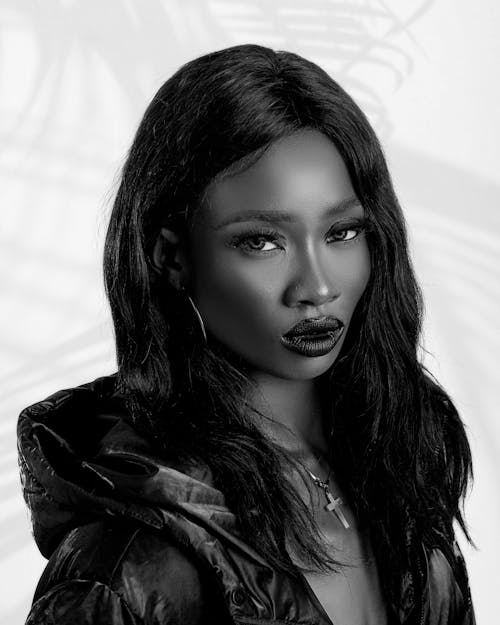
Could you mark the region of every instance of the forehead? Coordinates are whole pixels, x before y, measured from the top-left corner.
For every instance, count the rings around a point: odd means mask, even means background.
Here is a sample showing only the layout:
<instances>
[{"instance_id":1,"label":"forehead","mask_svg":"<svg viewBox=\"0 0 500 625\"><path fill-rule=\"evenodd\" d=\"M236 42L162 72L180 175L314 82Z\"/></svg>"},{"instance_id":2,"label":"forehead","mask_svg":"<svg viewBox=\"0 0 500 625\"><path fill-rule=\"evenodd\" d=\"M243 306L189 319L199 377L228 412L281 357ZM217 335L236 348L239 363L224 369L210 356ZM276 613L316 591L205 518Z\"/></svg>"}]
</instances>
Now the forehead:
<instances>
[{"instance_id":1,"label":"forehead","mask_svg":"<svg viewBox=\"0 0 500 625\"><path fill-rule=\"evenodd\" d=\"M258 161L242 172L215 182L207 189L206 202L200 217L214 227L227 220L249 210L286 211L298 219L313 219L321 214L324 208L353 197L354 192L347 169L337 149L330 139L318 131L312 130L304 130L280 140L273 144Z\"/></svg>"}]
</instances>

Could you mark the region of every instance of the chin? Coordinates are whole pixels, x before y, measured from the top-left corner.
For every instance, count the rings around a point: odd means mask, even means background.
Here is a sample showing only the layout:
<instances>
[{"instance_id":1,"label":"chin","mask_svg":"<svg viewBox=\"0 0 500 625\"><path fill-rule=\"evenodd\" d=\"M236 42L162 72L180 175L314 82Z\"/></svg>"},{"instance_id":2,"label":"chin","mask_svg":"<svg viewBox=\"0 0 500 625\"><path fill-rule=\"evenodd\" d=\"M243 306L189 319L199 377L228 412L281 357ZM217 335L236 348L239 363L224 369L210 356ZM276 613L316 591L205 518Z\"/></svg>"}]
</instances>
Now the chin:
<instances>
[{"instance_id":1,"label":"chin","mask_svg":"<svg viewBox=\"0 0 500 625\"><path fill-rule=\"evenodd\" d=\"M222 345L226 355L232 363L249 372L261 373L281 379L292 381L302 381L316 378L327 372L336 360L340 351L342 342L338 343L332 351L322 356L310 357L292 353L279 345L273 354L267 353L267 358L258 357L254 354L246 354L227 345L217 339L217 344Z\"/></svg>"},{"instance_id":2,"label":"chin","mask_svg":"<svg viewBox=\"0 0 500 625\"><path fill-rule=\"evenodd\" d=\"M303 366L297 366L291 373L288 379L299 380L307 380L316 378L326 373L331 367L335 361L335 359L328 358L330 359L323 358L324 362L322 363L307 363Z\"/></svg>"},{"instance_id":3,"label":"chin","mask_svg":"<svg viewBox=\"0 0 500 625\"><path fill-rule=\"evenodd\" d=\"M282 362L273 366L268 363L251 363L253 369L281 379L300 381L314 379L326 373L334 363L337 357L337 352L334 356L330 353L323 356L312 358L301 356L296 356L286 362Z\"/></svg>"}]
</instances>

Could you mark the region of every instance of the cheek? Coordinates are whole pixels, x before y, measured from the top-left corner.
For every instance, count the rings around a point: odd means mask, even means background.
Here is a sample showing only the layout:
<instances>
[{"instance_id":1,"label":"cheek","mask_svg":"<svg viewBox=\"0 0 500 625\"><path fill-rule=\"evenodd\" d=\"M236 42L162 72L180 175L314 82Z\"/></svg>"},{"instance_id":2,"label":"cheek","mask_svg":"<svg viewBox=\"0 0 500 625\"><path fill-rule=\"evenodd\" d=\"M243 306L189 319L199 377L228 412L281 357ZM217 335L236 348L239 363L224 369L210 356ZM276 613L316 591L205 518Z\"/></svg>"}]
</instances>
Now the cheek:
<instances>
[{"instance_id":1,"label":"cheek","mask_svg":"<svg viewBox=\"0 0 500 625\"><path fill-rule=\"evenodd\" d=\"M256 261L241 259L232 251L205 249L203 261L195 264L194 281L194 292L201 313L209 328L216 334L220 336L243 330L251 331L254 336L269 326L276 297L276 275Z\"/></svg>"},{"instance_id":2,"label":"cheek","mask_svg":"<svg viewBox=\"0 0 500 625\"><path fill-rule=\"evenodd\" d=\"M369 248L364 240L357 248L352 255L347 255L343 262L342 281L342 290L344 303L349 309L349 318L367 286L371 272L371 264Z\"/></svg>"},{"instance_id":3,"label":"cheek","mask_svg":"<svg viewBox=\"0 0 500 625\"><path fill-rule=\"evenodd\" d=\"M370 252L366 240L362 247L362 253L360 256L358 269L359 275L357 287L360 291L359 296L363 293L368 283L371 273L371 261Z\"/></svg>"}]
</instances>

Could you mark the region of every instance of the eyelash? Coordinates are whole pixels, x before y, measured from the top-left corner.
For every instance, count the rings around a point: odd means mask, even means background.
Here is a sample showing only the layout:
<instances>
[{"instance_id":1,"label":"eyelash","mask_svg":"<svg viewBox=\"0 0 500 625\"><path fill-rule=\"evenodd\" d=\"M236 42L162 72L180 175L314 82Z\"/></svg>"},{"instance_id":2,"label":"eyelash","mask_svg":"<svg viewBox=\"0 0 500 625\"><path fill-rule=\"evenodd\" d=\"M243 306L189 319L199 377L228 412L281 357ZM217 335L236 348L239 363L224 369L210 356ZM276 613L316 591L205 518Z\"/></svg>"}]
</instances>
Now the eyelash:
<instances>
[{"instance_id":1,"label":"eyelash","mask_svg":"<svg viewBox=\"0 0 500 625\"><path fill-rule=\"evenodd\" d=\"M263 239L269 242L275 243L283 238L278 232L271 230L260 228L255 228L240 235L236 235L230 242L230 247L245 249L245 245L249 240L258 238ZM365 233L368 229L366 223L358 223L354 224L348 224L335 230L329 232L329 237L333 234L344 233L351 231L355 231L356 235L348 239L338 239L332 242L343 244L348 244L358 239L361 234ZM276 247L272 250L263 250L247 247L246 251L256 254L267 254L275 251Z\"/></svg>"}]
</instances>

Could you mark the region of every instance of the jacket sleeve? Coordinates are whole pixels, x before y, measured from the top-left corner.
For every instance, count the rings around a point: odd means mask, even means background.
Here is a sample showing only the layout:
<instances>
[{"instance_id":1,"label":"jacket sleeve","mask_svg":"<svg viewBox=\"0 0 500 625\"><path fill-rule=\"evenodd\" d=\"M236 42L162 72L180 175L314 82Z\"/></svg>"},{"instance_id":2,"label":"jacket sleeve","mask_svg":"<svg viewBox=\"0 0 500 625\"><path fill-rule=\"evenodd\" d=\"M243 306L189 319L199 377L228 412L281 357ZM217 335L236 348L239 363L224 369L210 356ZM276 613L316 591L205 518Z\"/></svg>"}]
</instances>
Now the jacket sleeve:
<instances>
[{"instance_id":1,"label":"jacket sleeve","mask_svg":"<svg viewBox=\"0 0 500 625\"><path fill-rule=\"evenodd\" d=\"M461 550L455 538L448 539L441 533L439 543L435 544L434 548L429 552L427 566L428 576L426 588L426 618L425 622L429 625L475 625L475 618L466 566Z\"/></svg>"},{"instance_id":2,"label":"jacket sleeve","mask_svg":"<svg viewBox=\"0 0 500 625\"><path fill-rule=\"evenodd\" d=\"M226 619L227 606L214 577L206 571L164 532L137 529L136 525L116 521L107 523L94 523L77 528L70 532L52 555L40 579L26 625L206 625L216 622L221 624L232 621Z\"/></svg>"},{"instance_id":3,"label":"jacket sleeve","mask_svg":"<svg viewBox=\"0 0 500 625\"><path fill-rule=\"evenodd\" d=\"M462 552L456 539L455 538L453 545L455 560L455 575L461 591L463 602L463 616L460 625L476 625L475 615L470 590L469 580L465 561Z\"/></svg>"},{"instance_id":4,"label":"jacket sleeve","mask_svg":"<svg viewBox=\"0 0 500 625\"><path fill-rule=\"evenodd\" d=\"M27 618L26 625L143 625L141 621L135 616L122 598L114 591L104 584L94 581L77 579L66 581L53 587L33 604Z\"/></svg>"}]
</instances>

